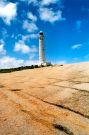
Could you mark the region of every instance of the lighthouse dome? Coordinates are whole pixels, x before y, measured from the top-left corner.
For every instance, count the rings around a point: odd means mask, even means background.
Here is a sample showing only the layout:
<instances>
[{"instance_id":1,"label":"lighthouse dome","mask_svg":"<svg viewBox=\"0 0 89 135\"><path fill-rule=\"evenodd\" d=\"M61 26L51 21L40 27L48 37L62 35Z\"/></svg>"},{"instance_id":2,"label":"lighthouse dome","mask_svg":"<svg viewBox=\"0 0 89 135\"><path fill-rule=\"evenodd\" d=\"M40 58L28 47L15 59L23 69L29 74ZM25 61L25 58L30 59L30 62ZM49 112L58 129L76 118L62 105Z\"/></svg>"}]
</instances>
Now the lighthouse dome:
<instances>
[{"instance_id":1,"label":"lighthouse dome","mask_svg":"<svg viewBox=\"0 0 89 135\"><path fill-rule=\"evenodd\" d=\"M43 31L39 31L41 32L38 34L43 35Z\"/></svg>"}]
</instances>

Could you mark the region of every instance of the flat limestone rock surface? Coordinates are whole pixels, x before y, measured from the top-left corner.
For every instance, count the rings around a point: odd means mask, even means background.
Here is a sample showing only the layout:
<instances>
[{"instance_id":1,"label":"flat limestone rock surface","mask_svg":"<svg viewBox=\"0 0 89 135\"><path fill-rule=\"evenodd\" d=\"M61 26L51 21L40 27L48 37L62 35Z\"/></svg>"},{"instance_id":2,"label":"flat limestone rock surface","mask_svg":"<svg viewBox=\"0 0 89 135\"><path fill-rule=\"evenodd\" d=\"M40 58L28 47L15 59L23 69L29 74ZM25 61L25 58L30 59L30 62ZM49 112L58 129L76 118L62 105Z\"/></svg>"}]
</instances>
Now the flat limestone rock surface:
<instances>
[{"instance_id":1,"label":"flat limestone rock surface","mask_svg":"<svg viewBox=\"0 0 89 135\"><path fill-rule=\"evenodd\" d=\"M35 69L26 70L9 73L0 74L0 135L89 135L89 62L84 62L86 63L70 64L66 64L62 66L58 65L54 66Z\"/></svg>"}]
</instances>

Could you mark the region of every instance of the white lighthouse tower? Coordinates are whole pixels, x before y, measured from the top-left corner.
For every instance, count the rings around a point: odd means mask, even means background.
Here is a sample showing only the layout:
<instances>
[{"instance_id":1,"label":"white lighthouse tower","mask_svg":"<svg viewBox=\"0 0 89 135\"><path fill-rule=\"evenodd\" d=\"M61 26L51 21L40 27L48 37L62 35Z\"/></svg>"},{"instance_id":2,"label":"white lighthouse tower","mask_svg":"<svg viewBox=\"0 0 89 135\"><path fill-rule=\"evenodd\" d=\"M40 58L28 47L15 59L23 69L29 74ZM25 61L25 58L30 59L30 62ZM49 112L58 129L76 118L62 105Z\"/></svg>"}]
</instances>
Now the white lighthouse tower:
<instances>
[{"instance_id":1,"label":"white lighthouse tower","mask_svg":"<svg viewBox=\"0 0 89 135\"><path fill-rule=\"evenodd\" d=\"M44 42L44 35L42 31L40 31L39 36L39 65L47 66L51 66L52 64L50 62L46 62L45 55Z\"/></svg>"},{"instance_id":2,"label":"white lighthouse tower","mask_svg":"<svg viewBox=\"0 0 89 135\"><path fill-rule=\"evenodd\" d=\"M39 61L40 65L45 65L46 61L45 63L45 56L44 43L44 35L42 31L40 31L39 36Z\"/></svg>"}]
</instances>

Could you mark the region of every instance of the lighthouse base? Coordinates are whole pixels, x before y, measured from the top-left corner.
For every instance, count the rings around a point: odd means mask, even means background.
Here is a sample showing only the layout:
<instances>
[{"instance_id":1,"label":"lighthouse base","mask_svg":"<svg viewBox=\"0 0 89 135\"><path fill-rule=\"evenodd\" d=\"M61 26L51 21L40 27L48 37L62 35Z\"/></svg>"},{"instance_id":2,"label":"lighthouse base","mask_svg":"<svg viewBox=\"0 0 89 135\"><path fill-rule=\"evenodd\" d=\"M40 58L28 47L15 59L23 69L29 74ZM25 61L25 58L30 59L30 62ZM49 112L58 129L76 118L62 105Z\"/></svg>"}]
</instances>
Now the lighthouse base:
<instances>
[{"instance_id":1,"label":"lighthouse base","mask_svg":"<svg viewBox=\"0 0 89 135\"><path fill-rule=\"evenodd\" d=\"M49 62L42 62L44 63L40 63L39 66L44 66L42 67L51 66L53 65Z\"/></svg>"}]
</instances>

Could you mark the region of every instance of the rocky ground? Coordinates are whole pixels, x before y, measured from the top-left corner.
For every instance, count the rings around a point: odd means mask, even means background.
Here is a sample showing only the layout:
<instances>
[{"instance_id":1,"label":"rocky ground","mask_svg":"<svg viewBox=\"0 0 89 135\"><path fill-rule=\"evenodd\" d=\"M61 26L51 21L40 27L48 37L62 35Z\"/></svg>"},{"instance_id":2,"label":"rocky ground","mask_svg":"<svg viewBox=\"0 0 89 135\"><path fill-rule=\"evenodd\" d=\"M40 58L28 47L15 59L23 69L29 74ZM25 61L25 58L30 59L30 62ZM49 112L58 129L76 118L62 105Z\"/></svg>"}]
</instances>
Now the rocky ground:
<instances>
[{"instance_id":1,"label":"rocky ground","mask_svg":"<svg viewBox=\"0 0 89 135\"><path fill-rule=\"evenodd\" d=\"M66 134L73 135L89 135L89 64L87 61L86 63L74 64L70 64L62 66L59 65L55 66L35 69L29 70L19 71L11 73L0 74L0 135L68 135Z\"/></svg>"}]
</instances>

